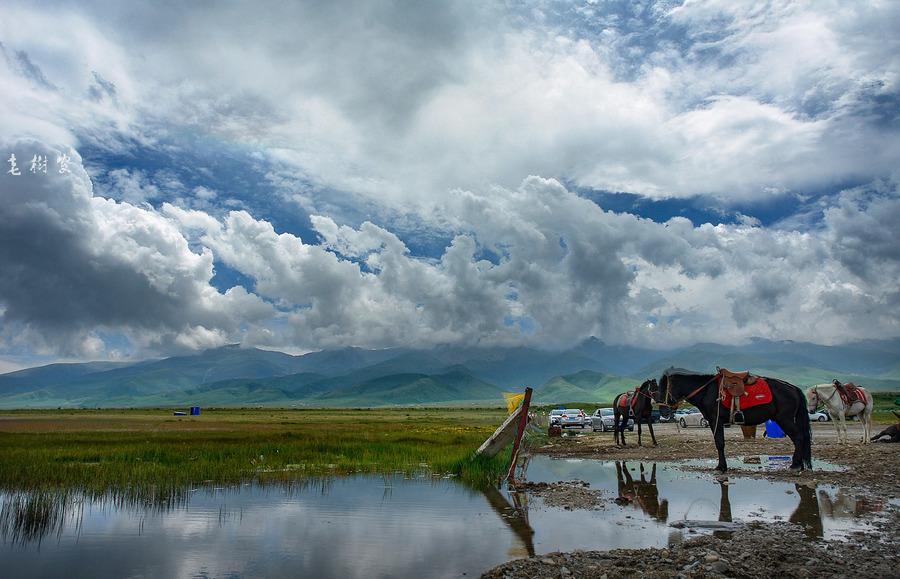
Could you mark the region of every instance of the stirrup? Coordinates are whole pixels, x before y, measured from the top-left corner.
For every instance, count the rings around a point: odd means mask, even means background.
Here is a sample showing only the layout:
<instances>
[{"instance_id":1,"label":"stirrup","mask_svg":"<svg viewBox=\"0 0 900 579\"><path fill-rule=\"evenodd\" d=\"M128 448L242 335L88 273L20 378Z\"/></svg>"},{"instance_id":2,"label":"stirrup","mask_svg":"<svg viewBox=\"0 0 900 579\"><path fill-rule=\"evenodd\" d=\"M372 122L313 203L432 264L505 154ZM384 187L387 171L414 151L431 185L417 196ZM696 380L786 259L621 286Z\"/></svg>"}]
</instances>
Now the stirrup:
<instances>
[{"instance_id":1,"label":"stirrup","mask_svg":"<svg viewBox=\"0 0 900 579\"><path fill-rule=\"evenodd\" d=\"M738 425L743 425L745 422L744 413L740 410L734 411L732 423Z\"/></svg>"}]
</instances>

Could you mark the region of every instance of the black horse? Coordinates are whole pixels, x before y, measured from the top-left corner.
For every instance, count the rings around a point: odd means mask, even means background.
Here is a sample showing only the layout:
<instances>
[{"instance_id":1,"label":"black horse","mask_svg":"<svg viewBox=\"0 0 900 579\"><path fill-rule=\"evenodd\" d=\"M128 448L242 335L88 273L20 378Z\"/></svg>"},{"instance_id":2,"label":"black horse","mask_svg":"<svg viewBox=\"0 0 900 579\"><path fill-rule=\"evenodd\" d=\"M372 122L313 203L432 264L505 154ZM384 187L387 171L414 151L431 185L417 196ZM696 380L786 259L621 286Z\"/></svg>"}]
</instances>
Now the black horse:
<instances>
[{"instance_id":1,"label":"black horse","mask_svg":"<svg viewBox=\"0 0 900 579\"><path fill-rule=\"evenodd\" d=\"M672 406L686 400L697 407L711 428L718 453L718 463L716 470L724 473L727 469L725 454L724 424L729 421L729 409L721 405L719 397L719 374L699 374L688 371L671 368L659 379L659 388L654 398L658 402ZM794 444L794 451L791 466L793 470L811 469L811 432L805 395L799 388L787 382L773 378L763 377L769 384L773 398L772 403L743 409L744 425L758 425L771 418L781 428Z\"/></svg>"},{"instance_id":2,"label":"black horse","mask_svg":"<svg viewBox=\"0 0 900 579\"><path fill-rule=\"evenodd\" d=\"M632 391L622 393L615 397L613 402L614 416L614 437L617 447L621 437L621 445L626 446L624 432L632 409L638 431L638 445L641 446L641 423L646 422L648 426L654 446L657 445L652 425L652 404L658 393L658 387L656 379L651 379L642 383L639 387ZM624 398L624 406L620 406L620 401Z\"/></svg>"}]
</instances>

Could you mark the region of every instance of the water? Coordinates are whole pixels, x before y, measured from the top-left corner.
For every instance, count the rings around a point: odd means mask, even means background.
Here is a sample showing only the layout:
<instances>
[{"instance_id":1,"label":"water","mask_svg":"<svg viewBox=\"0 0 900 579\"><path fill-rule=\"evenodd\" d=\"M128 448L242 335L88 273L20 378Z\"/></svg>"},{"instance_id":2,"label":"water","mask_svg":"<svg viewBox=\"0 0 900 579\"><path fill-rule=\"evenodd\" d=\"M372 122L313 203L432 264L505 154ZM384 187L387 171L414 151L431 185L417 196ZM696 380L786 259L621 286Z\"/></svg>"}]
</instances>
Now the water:
<instances>
[{"instance_id":1,"label":"water","mask_svg":"<svg viewBox=\"0 0 900 579\"><path fill-rule=\"evenodd\" d=\"M792 459L791 455L749 455L728 458L727 463L729 470L746 471L789 470ZM841 472L846 471L847 467L834 464L827 461L813 458L812 467L814 471ZM717 459L692 459L681 462L686 466L698 467L711 470L718 464Z\"/></svg>"},{"instance_id":2,"label":"water","mask_svg":"<svg viewBox=\"0 0 900 579\"><path fill-rule=\"evenodd\" d=\"M730 476L726 485L711 477L667 464L645 464L642 482L639 462L622 463L540 457L531 460L526 470L529 481L586 480L609 499L601 510L566 510L548 507L539 496L517 495L500 490L473 491L451 479L359 476L326 479L285 486L248 485L221 489L201 488L163 505L107 498L86 499L74 493L50 497L23 493L0 493L0 568L5 577L203 577L207 576L432 577L472 576L509 559L559 550L662 546L683 540L686 532L668 525L678 519L743 521L781 519L802 523L810 536L834 538L865 526L858 517L885 505L863 500L830 486L811 487ZM620 506L611 500L621 495L634 499Z\"/></svg>"},{"instance_id":3,"label":"water","mask_svg":"<svg viewBox=\"0 0 900 579\"><path fill-rule=\"evenodd\" d=\"M262 576L315 577L455 577L467 572L470 576L509 559L528 555L524 544L497 510L496 497L474 492L449 480L408 480L400 476L387 478L363 476L332 479L321 484L297 488L248 486L219 490L203 489L191 494L186 503L162 510L138 506L114 506L99 500L67 505L62 525L47 529L47 535L22 542L20 537L6 535L0 557L4 577L105 577L143 576L148 577ZM0 496L5 503L13 499L9 494Z\"/></svg>"},{"instance_id":4,"label":"water","mask_svg":"<svg viewBox=\"0 0 900 579\"><path fill-rule=\"evenodd\" d=\"M885 501L850 494L834 485L808 485L805 480L792 483L731 475L720 479L711 475L687 470L684 463L643 463L639 461L604 461L537 457L528 464L528 480L533 482L586 481L592 490L602 490L609 498L628 497L628 503L620 505L609 500L604 509L586 513L545 507L539 497L530 502L529 519L536 530L535 547L539 553L562 549L596 549L599 541L604 549L664 546L682 540L685 532L671 527L671 523L684 520L748 522L755 521L789 521L802 525L810 538L844 539L850 532L870 528L861 516L884 511ZM577 516L580 520L580 529L570 524ZM757 466L751 457L749 466ZM539 531L553 528L553 533ZM763 457L763 467L769 462Z\"/></svg>"}]
</instances>

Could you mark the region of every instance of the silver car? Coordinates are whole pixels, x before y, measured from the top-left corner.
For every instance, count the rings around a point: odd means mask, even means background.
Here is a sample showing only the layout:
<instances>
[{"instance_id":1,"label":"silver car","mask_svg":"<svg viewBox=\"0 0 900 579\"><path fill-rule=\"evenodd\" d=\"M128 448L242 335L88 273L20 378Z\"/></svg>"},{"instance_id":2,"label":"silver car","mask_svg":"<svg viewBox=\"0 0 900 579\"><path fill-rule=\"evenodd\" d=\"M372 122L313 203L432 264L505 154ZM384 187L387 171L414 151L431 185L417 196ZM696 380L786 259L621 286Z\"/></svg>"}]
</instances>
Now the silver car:
<instances>
[{"instance_id":1,"label":"silver car","mask_svg":"<svg viewBox=\"0 0 900 579\"><path fill-rule=\"evenodd\" d=\"M564 409L559 416L560 420L559 423L561 427L577 426L583 429L590 423L589 419L581 409Z\"/></svg>"},{"instance_id":2,"label":"silver car","mask_svg":"<svg viewBox=\"0 0 900 579\"><path fill-rule=\"evenodd\" d=\"M563 409L555 409L550 412L549 417L549 425L556 425L560 424L562 414L566 411Z\"/></svg>"},{"instance_id":3,"label":"silver car","mask_svg":"<svg viewBox=\"0 0 900 579\"><path fill-rule=\"evenodd\" d=\"M688 409L680 410L676 411L676 418L679 424L682 428L693 427L708 427L709 423L703 416L697 408L690 408Z\"/></svg>"},{"instance_id":4,"label":"silver car","mask_svg":"<svg viewBox=\"0 0 900 579\"><path fill-rule=\"evenodd\" d=\"M615 425L614 410L611 408L602 408L596 410L590 417L593 432L601 431L604 432L614 430ZM627 423L626 428L630 431L634 430L634 419L629 419Z\"/></svg>"}]
</instances>

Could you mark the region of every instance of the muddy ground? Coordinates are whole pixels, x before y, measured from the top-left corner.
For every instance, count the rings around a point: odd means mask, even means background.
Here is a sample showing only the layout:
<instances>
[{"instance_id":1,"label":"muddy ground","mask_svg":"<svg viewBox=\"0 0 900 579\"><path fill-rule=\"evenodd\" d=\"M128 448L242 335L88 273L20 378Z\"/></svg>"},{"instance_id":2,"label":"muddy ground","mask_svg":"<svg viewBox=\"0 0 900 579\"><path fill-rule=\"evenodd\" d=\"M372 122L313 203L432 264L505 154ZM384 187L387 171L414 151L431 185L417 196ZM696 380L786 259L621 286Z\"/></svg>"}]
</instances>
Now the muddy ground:
<instances>
[{"instance_id":1,"label":"muddy ground","mask_svg":"<svg viewBox=\"0 0 900 579\"><path fill-rule=\"evenodd\" d=\"M832 424L813 424L813 457L845 469L841 471L813 470L797 474L783 468L758 471L730 470L730 476L767 478L809 484L834 484L857 496L879 497L887 505L885 513L872 517L870 531L855 532L846 540L827 541L808 538L798 526L785 522L751 523L734 532L696 533L688 529L684 542L665 549L646 549L555 553L512 561L486 572L485 578L559 577L847 577L900 577L900 444L859 444L862 430L858 424L850 426L851 445L838 444ZM658 446L653 447L645 429L642 448L636 445L637 433L627 433L627 447L619 448L613 444L612 433L571 432L572 436L550 439L547 444L532 451L553 456L653 462L665 462L717 458L709 429L679 429L673 424L655 425ZM541 495L546 504L573 510L603 508L604 502L617 499L592 491L578 481L546 485L520 482L529 493ZM789 455L793 448L790 440L760 438L744 440L739 428L726 429L726 454L737 467L738 456ZM713 465L692 467L710 473Z\"/></svg>"}]
</instances>

